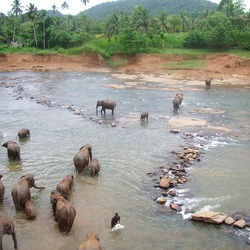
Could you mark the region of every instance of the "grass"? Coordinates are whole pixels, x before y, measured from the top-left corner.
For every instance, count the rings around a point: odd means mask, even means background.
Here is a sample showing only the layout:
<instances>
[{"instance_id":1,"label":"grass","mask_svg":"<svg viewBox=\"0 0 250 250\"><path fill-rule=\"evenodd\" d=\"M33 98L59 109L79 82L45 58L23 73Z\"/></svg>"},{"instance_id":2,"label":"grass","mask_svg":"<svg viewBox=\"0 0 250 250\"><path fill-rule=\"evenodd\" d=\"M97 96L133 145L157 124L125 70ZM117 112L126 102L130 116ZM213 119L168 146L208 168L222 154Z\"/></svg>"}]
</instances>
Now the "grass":
<instances>
[{"instance_id":1,"label":"grass","mask_svg":"<svg viewBox=\"0 0 250 250\"><path fill-rule=\"evenodd\" d=\"M193 69L198 68L196 69L200 68L204 68L206 65L206 61L204 60L184 60L186 61L174 62L173 62L166 64L167 67L172 68L182 68L180 69L187 68Z\"/></svg>"}]
</instances>

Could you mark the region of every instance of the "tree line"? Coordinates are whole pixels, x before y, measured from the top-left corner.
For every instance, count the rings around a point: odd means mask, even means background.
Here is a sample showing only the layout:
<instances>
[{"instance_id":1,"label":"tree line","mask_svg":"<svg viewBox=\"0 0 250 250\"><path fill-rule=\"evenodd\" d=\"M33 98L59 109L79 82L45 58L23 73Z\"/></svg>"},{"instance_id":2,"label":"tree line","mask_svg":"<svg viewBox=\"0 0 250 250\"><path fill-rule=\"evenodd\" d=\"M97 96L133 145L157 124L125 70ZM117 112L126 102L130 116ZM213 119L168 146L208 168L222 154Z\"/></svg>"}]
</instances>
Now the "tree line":
<instances>
[{"instance_id":1,"label":"tree line","mask_svg":"<svg viewBox=\"0 0 250 250\"><path fill-rule=\"evenodd\" d=\"M221 0L216 10L205 10L202 12L191 14L183 10L176 14L169 14L165 10L153 16L149 10L139 5L135 6L130 15L120 11L111 14L103 20L95 20L89 17L82 12L77 15L56 16L56 5L52 6L53 14L49 16L46 10L38 10L34 4L30 3L25 9L21 4L20 0L14 0L11 6L11 11L6 15L0 12L0 48L11 46L20 46L29 48L46 49L51 49L56 50L61 48L66 49L81 47L85 51L92 51L104 53L107 56L113 53L128 53L153 52L159 49L170 47L203 48L228 49L236 46L241 49L250 50L250 12L244 12L244 0ZM60 8L64 9L69 7L68 2L63 2ZM89 1L81 1L86 5ZM100 50L105 47L105 51Z\"/></svg>"}]
</instances>

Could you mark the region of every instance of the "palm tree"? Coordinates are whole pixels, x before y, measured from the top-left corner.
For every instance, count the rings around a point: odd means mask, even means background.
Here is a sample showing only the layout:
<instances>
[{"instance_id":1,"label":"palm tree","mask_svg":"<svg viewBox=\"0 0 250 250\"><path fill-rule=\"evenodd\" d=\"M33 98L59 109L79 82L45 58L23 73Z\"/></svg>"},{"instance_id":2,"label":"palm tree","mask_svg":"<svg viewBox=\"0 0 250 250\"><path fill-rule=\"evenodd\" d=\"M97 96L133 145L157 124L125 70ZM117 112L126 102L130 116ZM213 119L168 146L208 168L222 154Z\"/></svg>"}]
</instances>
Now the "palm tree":
<instances>
[{"instance_id":1,"label":"palm tree","mask_svg":"<svg viewBox=\"0 0 250 250\"><path fill-rule=\"evenodd\" d=\"M111 37L114 36L115 36L115 40L116 39L118 38L116 37L119 33L120 21L119 16L116 14L114 13L109 16L105 26L105 32L110 42Z\"/></svg>"},{"instance_id":2,"label":"palm tree","mask_svg":"<svg viewBox=\"0 0 250 250\"><path fill-rule=\"evenodd\" d=\"M56 10L57 12L57 7L54 3L52 6L53 14L55 15Z\"/></svg>"},{"instance_id":3,"label":"palm tree","mask_svg":"<svg viewBox=\"0 0 250 250\"><path fill-rule=\"evenodd\" d=\"M170 31L169 22L170 24L170 18L167 12L162 11L158 17L156 18L156 22L159 29L163 32L169 33Z\"/></svg>"},{"instance_id":4,"label":"palm tree","mask_svg":"<svg viewBox=\"0 0 250 250\"><path fill-rule=\"evenodd\" d=\"M132 22L136 30L142 33L143 33L147 34L152 21L148 10L140 6L136 6L134 10L133 9L132 18Z\"/></svg>"},{"instance_id":5,"label":"palm tree","mask_svg":"<svg viewBox=\"0 0 250 250\"><path fill-rule=\"evenodd\" d=\"M62 9L68 9L69 8L69 4L65 1L64 1L61 6Z\"/></svg>"},{"instance_id":6,"label":"palm tree","mask_svg":"<svg viewBox=\"0 0 250 250\"><path fill-rule=\"evenodd\" d=\"M89 0L79 0L82 2L86 5L88 2L89 4Z\"/></svg>"},{"instance_id":7,"label":"palm tree","mask_svg":"<svg viewBox=\"0 0 250 250\"><path fill-rule=\"evenodd\" d=\"M22 13L22 10L23 6L21 6L21 2L18 0L14 0L11 6L12 6L11 11L12 15L13 13L15 17L15 21L13 33L13 43L15 40L15 35L16 27L16 23L18 15Z\"/></svg>"},{"instance_id":8,"label":"palm tree","mask_svg":"<svg viewBox=\"0 0 250 250\"><path fill-rule=\"evenodd\" d=\"M28 17L33 23L34 38L35 40L36 48L38 48L37 38L36 34L35 25L35 21L38 15L38 11L36 6L34 4L30 3L27 7L26 11L28 12L26 14Z\"/></svg>"}]
</instances>

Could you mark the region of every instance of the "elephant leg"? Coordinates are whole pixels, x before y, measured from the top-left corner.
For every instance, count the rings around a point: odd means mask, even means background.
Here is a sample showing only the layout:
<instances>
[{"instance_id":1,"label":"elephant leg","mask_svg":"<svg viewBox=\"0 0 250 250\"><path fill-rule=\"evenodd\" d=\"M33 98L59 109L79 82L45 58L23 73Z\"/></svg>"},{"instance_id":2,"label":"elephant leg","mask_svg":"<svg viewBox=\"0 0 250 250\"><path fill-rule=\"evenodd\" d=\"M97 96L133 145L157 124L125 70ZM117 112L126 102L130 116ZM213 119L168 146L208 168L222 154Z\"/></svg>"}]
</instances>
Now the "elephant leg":
<instances>
[{"instance_id":1,"label":"elephant leg","mask_svg":"<svg viewBox=\"0 0 250 250\"><path fill-rule=\"evenodd\" d=\"M13 188L12 193L11 192L13 200L15 207L15 209L18 210L16 211L21 210L20 204L19 203L17 189L15 188Z\"/></svg>"}]
</instances>

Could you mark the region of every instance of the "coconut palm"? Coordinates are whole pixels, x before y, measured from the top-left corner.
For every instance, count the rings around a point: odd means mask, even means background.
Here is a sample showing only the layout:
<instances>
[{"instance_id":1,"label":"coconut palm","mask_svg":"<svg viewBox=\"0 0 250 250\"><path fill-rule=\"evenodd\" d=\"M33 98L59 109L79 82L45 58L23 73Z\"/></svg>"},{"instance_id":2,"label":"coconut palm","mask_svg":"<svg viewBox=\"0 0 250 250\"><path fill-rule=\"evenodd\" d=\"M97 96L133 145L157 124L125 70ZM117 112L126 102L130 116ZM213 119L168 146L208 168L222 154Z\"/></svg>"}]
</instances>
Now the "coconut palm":
<instances>
[{"instance_id":1,"label":"coconut palm","mask_svg":"<svg viewBox=\"0 0 250 250\"><path fill-rule=\"evenodd\" d=\"M69 8L69 4L65 1L64 1L61 6L62 9L68 9Z\"/></svg>"},{"instance_id":2,"label":"coconut palm","mask_svg":"<svg viewBox=\"0 0 250 250\"><path fill-rule=\"evenodd\" d=\"M11 6L12 8L11 7L11 12L15 17L15 21L13 33L13 43L15 40L15 35L16 29L17 19L18 15L22 13L23 12L22 10L23 6L21 5L21 1L17 0L14 0Z\"/></svg>"},{"instance_id":3,"label":"coconut palm","mask_svg":"<svg viewBox=\"0 0 250 250\"><path fill-rule=\"evenodd\" d=\"M89 0L79 0L82 2L86 5L88 2L89 4Z\"/></svg>"},{"instance_id":4,"label":"coconut palm","mask_svg":"<svg viewBox=\"0 0 250 250\"><path fill-rule=\"evenodd\" d=\"M54 3L52 6L53 15L54 14L55 15L56 10L57 12L57 7Z\"/></svg>"},{"instance_id":5,"label":"coconut palm","mask_svg":"<svg viewBox=\"0 0 250 250\"><path fill-rule=\"evenodd\" d=\"M38 12L37 8L34 4L30 3L27 7L26 11L28 12L26 14L28 18L32 21L33 25L34 36L36 47L37 49L38 47L37 38L36 34L35 25L35 21L38 16Z\"/></svg>"}]
</instances>

